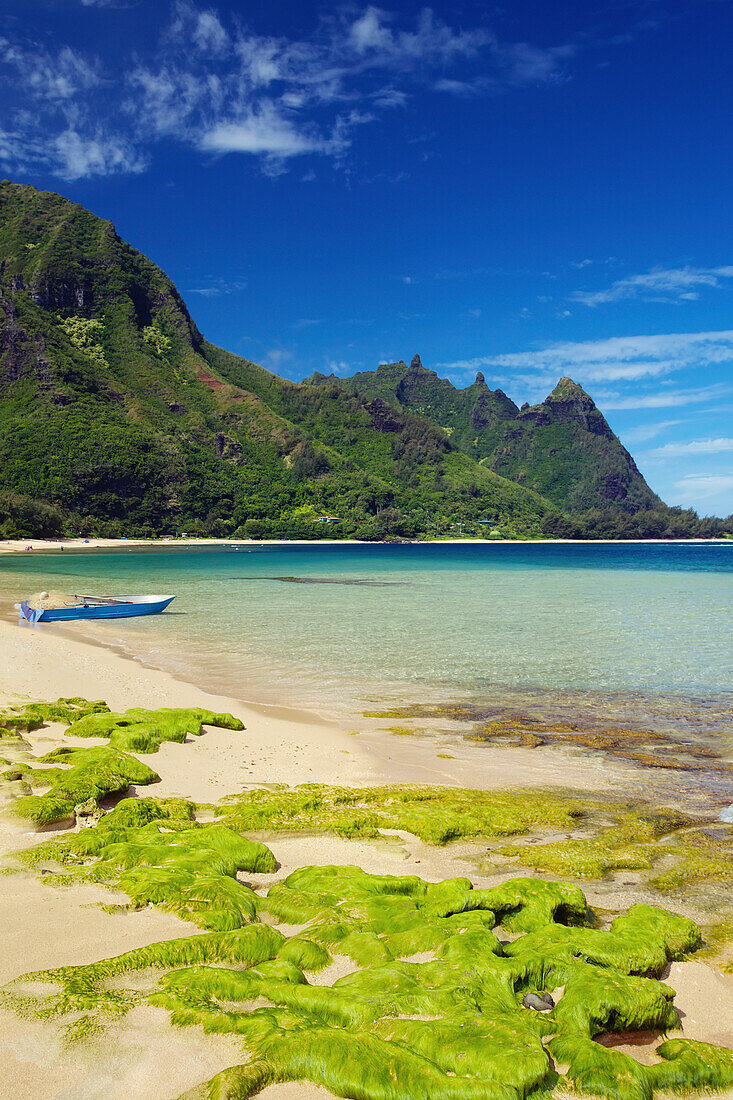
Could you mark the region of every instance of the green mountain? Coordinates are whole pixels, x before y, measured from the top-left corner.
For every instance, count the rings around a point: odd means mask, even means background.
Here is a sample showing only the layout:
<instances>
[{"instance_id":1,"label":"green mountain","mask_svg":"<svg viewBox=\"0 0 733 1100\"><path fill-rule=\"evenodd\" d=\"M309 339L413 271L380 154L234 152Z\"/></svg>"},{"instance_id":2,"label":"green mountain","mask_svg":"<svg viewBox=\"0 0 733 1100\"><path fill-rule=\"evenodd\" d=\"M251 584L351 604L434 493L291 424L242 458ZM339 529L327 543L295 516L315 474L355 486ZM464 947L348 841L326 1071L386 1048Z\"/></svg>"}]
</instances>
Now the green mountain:
<instances>
[{"instance_id":1,"label":"green mountain","mask_svg":"<svg viewBox=\"0 0 733 1100\"><path fill-rule=\"evenodd\" d=\"M378 398L436 422L448 431L451 443L488 468L542 494L567 512L583 512L592 508L614 507L630 513L661 507L661 499L649 488L629 452L625 449L591 399L571 378L562 378L549 396L540 404L519 408L499 389L491 391L480 372L472 385L460 390L423 365L416 354L409 367L404 362L382 365L374 372L362 372L343 382L348 391L370 400Z\"/></svg>"},{"instance_id":2,"label":"green mountain","mask_svg":"<svg viewBox=\"0 0 733 1100\"><path fill-rule=\"evenodd\" d=\"M563 517L550 500L496 472L454 442L443 427L376 394L360 394L334 382L292 383L204 341L174 285L159 268L119 238L112 224L57 195L4 181L0 185L0 529L4 537L64 530L109 534L186 530L192 533L309 536L318 534L378 537L448 529L456 523L518 535L540 534ZM338 523L315 522L326 514L340 518Z\"/></svg>"}]
</instances>

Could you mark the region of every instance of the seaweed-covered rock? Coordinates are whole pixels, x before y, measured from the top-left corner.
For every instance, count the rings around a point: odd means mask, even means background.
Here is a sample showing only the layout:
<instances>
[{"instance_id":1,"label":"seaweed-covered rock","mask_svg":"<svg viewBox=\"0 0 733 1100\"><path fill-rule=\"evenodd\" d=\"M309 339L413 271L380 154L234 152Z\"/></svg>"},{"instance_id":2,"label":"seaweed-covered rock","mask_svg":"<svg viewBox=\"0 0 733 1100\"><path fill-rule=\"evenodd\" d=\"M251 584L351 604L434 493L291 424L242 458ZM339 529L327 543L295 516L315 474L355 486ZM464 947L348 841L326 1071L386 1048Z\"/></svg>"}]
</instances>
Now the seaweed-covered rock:
<instances>
[{"instance_id":1,"label":"seaweed-covered rock","mask_svg":"<svg viewBox=\"0 0 733 1100\"><path fill-rule=\"evenodd\" d=\"M41 728L44 724L57 722L68 725L91 714L108 712L110 708L102 701L90 702L80 697L62 698L52 703L34 702L20 706L7 707L0 712L0 727L28 733Z\"/></svg>"},{"instance_id":2,"label":"seaweed-covered rock","mask_svg":"<svg viewBox=\"0 0 733 1100\"><path fill-rule=\"evenodd\" d=\"M133 708L122 713L90 713L73 722L67 731L68 736L109 738L110 747L126 752L145 753L157 752L161 744L166 741L183 743L188 735L199 736L204 725L220 727L238 731L245 729L241 721L226 713L217 713L199 708L160 708L156 710L147 710L143 708Z\"/></svg>"},{"instance_id":3,"label":"seaweed-covered rock","mask_svg":"<svg viewBox=\"0 0 733 1100\"><path fill-rule=\"evenodd\" d=\"M27 795L17 798L10 806L14 814L32 821L40 827L67 820L73 820L74 807L89 800L97 803L106 796L126 791L131 785L150 784L159 778L154 771L130 755L105 747L97 747L89 749L65 748L56 750L41 759L45 762L61 762L72 765L67 769L52 772L53 784L44 795Z\"/></svg>"},{"instance_id":4,"label":"seaweed-covered rock","mask_svg":"<svg viewBox=\"0 0 733 1100\"><path fill-rule=\"evenodd\" d=\"M238 928L256 919L256 898L252 890L237 880L237 872L266 873L276 870L275 858L265 845L245 838L220 824L200 825L193 819L193 805L183 800L125 799L99 821L96 828L38 846L29 855L29 863L52 859L67 864L77 879L103 881L127 893L136 908L154 904L204 928L222 930ZM94 799L84 804L85 813L93 813Z\"/></svg>"},{"instance_id":5,"label":"seaweed-covered rock","mask_svg":"<svg viewBox=\"0 0 733 1100\"><path fill-rule=\"evenodd\" d=\"M98 963L25 975L4 990L4 1000L20 1010L74 1018L82 1033L105 1016L145 1003L167 1008L174 1024L238 1037L247 1051L246 1061L221 1073L190 1095L212 1098L253 1096L268 1083L309 1080L335 1095L363 1100L518 1100L558 1084L550 1058L569 1069L559 1085L614 1100L651 1100L655 1090L719 1088L733 1082L733 1053L683 1039L660 1045L661 1063L648 1066L593 1041L606 1027L667 1029L678 1022L670 987L631 970L651 971L696 945L700 936L691 921L649 906L635 906L604 932L591 928L585 898L570 884L515 879L489 890L475 890L466 878L429 883L416 876L372 876L357 867L302 867L254 902L247 926L150 945ZM224 826L196 826L185 803L123 802L93 830L39 846L36 858L84 859L81 873L132 891L138 880L152 901L182 913L190 902L183 873L193 872L201 905L231 917L235 882L222 891L222 881L244 862L262 871L275 866ZM331 953L350 956L358 967L332 984L319 985L312 974L330 962ZM291 938L256 920L259 913L303 928ZM509 922L522 935L507 944L495 932ZM39 983L51 982L58 991L38 1001ZM542 990L564 988L556 1006ZM125 974L145 971L134 982L124 986Z\"/></svg>"},{"instance_id":6,"label":"seaweed-covered rock","mask_svg":"<svg viewBox=\"0 0 733 1100\"><path fill-rule=\"evenodd\" d=\"M242 832L264 829L277 831L300 830L306 818L310 828L326 830L347 837L376 837L382 829L397 829L409 831L428 843L443 844L455 838L481 836L517 836L536 828L570 829L575 827L584 810L581 800L546 792L533 792L532 798L523 798L518 791L486 791L407 786L347 788L305 783L295 788L280 787L273 790L252 790L224 799L219 807L222 821Z\"/></svg>"}]
</instances>

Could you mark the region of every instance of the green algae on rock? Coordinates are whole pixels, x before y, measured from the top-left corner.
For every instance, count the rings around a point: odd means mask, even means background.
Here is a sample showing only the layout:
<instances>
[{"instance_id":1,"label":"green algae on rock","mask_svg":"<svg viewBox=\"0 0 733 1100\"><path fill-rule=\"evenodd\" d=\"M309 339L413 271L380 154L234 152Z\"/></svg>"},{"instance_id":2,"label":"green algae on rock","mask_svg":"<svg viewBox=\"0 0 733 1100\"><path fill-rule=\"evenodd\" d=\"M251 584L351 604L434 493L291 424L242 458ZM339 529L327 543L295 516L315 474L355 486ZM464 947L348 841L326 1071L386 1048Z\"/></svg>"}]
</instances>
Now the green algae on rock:
<instances>
[{"instance_id":1,"label":"green algae on rock","mask_svg":"<svg viewBox=\"0 0 733 1100\"><path fill-rule=\"evenodd\" d=\"M582 891L570 884L516 878L487 890L475 890L466 878L429 883L416 876L378 876L348 867L303 867L256 899L257 909L271 919L303 925L294 938L262 923L159 943L86 966L67 966L26 975L4 988L4 1003L22 1012L64 1019L74 1038L142 1003L167 1008L173 1025L240 1037L248 1058L187 1095L191 1097L251 1097L269 1083L306 1079L340 1096L364 1100L517 1100L562 1086L616 1100L650 1100L656 1090L686 1091L721 1088L733 1083L733 1051L675 1038L657 1048L661 1061L650 1066L594 1042L594 1036L611 1028L668 1030L678 1024L672 989L656 979L668 962L697 948L701 935L693 921L650 906L634 906L603 932L595 929ZM330 985L318 985L316 972L334 956L348 954L358 967ZM547 1013L535 1013L521 1005L526 992L554 989L558 1004ZM163 808L173 831L159 835L174 847L189 817L175 806ZM152 799L142 812L123 805L121 815L155 823ZM57 987L45 997L37 992L43 983ZM132 972L139 975L128 989L123 982ZM507 943L502 928L518 936ZM561 1077L552 1059L568 1069Z\"/></svg>"},{"instance_id":2,"label":"green algae on rock","mask_svg":"<svg viewBox=\"0 0 733 1100\"><path fill-rule=\"evenodd\" d=\"M68 725L88 715L95 713L108 712L109 708L103 701L90 702L80 697L60 698L54 703L33 702L28 704L7 707L0 712L0 727L28 733L38 729L47 723L56 722Z\"/></svg>"},{"instance_id":3,"label":"green algae on rock","mask_svg":"<svg viewBox=\"0 0 733 1100\"><path fill-rule=\"evenodd\" d=\"M723 886L733 883L733 827L722 822L714 829L687 815L672 811L629 810L621 807L616 812L617 823L593 836L565 838L527 846L507 845L498 851L512 863L561 876L601 879L610 872L621 870L648 871L647 882L657 891L669 893L701 883L713 883Z\"/></svg>"},{"instance_id":4,"label":"green algae on rock","mask_svg":"<svg viewBox=\"0 0 733 1100\"><path fill-rule=\"evenodd\" d=\"M144 753L156 753L163 742L184 743L188 735L199 736L204 725L239 731L244 729L243 723L228 713L218 713L199 708L160 708L156 710L133 708L121 713L90 713L73 722L66 731L67 735L78 737L100 737L109 738L110 747L129 752Z\"/></svg>"},{"instance_id":5,"label":"green algae on rock","mask_svg":"<svg viewBox=\"0 0 733 1100\"><path fill-rule=\"evenodd\" d=\"M154 904L204 928L223 931L236 928L256 920L256 899L253 891L236 880L237 872L265 873L275 871L276 859L265 845L245 838L223 825L199 825L193 818L193 805L182 800L126 799L101 819L96 828L39 845L25 854L26 861L35 864L46 859L67 865L67 879L100 882L117 887L129 895L135 908Z\"/></svg>"},{"instance_id":6,"label":"green algae on rock","mask_svg":"<svg viewBox=\"0 0 733 1100\"><path fill-rule=\"evenodd\" d=\"M41 758L42 763L60 761L71 766L67 769L54 768L48 774L38 770L32 774L51 781L50 789L42 795L24 795L15 799L11 805L12 813L30 820L40 827L63 821L72 817L75 806L90 799L98 802L106 796L126 791L130 786L150 784L160 778L154 771L131 755L102 746L88 749L70 748L57 749Z\"/></svg>"},{"instance_id":7,"label":"green algae on rock","mask_svg":"<svg viewBox=\"0 0 733 1100\"><path fill-rule=\"evenodd\" d=\"M542 791L488 791L433 787L399 786L364 788L346 788L307 784L293 788L279 787L273 790L253 790L225 798L216 807L221 821L242 832L269 830L277 832L307 829L329 831L341 836L373 838L383 829L406 830L428 843L441 844L462 837L522 835L533 828L570 829L585 812L582 800Z\"/></svg>"},{"instance_id":8,"label":"green algae on rock","mask_svg":"<svg viewBox=\"0 0 733 1100\"><path fill-rule=\"evenodd\" d=\"M42 827L71 818L75 806L92 800L97 803L105 797L124 792L133 784L149 784L160 777L129 753L155 753L164 741L184 742L188 734L200 735L204 724L242 731L243 723L231 715L198 708L131 709L121 714L112 713L103 701L91 702L75 697L58 699L55 703L32 703L6 710L0 717L0 740L25 760L3 773L1 778L15 786L12 812ZM66 723L66 735L78 737L107 737L109 745L86 749L63 746L31 762L26 758L31 746L21 735L38 729L48 722ZM31 793L35 787L50 788L42 794Z\"/></svg>"}]
</instances>

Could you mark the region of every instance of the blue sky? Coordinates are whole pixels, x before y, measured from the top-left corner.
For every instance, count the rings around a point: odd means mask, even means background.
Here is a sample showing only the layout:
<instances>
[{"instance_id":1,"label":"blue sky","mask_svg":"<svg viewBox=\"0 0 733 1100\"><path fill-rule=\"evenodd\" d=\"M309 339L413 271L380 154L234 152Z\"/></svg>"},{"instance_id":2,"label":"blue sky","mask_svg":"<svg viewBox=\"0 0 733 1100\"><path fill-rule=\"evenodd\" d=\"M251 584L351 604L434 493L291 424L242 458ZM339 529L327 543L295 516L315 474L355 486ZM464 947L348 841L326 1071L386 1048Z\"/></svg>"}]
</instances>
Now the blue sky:
<instances>
[{"instance_id":1,"label":"blue sky","mask_svg":"<svg viewBox=\"0 0 733 1100\"><path fill-rule=\"evenodd\" d=\"M209 4L189 0L0 0L0 168L12 179L59 191L114 222L120 234L155 260L178 285L205 336L294 380L318 370L344 375L414 354L458 385L470 384L477 370L519 402L541 400L565 373L587 388L663 499L721 515L733 512L733 150L731 146L733 0L512 0L508 3L317 4L307 0Z\"/></svg>"}]
</instances>

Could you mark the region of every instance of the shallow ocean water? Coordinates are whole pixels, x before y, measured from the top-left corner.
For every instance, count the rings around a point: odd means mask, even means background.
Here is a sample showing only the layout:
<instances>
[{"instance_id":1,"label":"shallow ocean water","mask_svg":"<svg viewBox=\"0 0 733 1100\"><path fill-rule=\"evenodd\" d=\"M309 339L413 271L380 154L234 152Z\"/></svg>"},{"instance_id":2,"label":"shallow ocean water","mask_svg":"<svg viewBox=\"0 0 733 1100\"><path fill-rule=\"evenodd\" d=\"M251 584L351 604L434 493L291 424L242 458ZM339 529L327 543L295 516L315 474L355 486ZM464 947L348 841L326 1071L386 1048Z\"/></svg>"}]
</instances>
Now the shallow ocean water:
<instances>
[{"instance_id":1,"label":"shallow ocean water","mask_svg":"<svg viewBox=\"0 0 733 1100\"><path fill-rule=\"evenodd\" d=\"M177 593L177 598L165 615L100 624L70 624L64 629L121 647L126 653L200 684L203 688L261 702L282 702L333 713L359 709L365 702L480 697L503 690L728 697L732 686L733 544L427 544L298 546L285 543L271 546L21 555L0 560L0 599L10 615L13 601L44 588L68 591Z\"/></svg>"}]
</instances>

